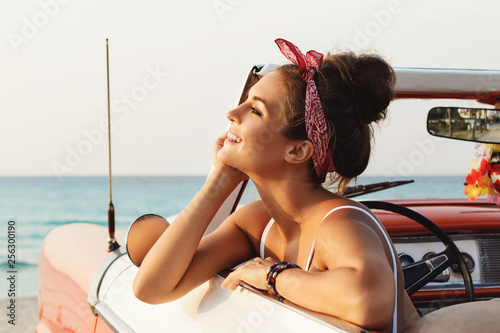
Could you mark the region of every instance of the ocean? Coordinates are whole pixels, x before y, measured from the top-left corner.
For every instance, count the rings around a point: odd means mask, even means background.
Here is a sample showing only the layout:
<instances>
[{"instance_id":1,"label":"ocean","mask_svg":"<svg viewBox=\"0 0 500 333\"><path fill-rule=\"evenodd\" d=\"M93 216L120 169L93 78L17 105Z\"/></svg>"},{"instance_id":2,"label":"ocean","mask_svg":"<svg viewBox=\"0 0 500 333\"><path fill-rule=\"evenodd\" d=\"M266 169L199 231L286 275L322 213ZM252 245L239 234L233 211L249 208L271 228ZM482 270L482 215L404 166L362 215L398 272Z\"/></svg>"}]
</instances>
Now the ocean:
<instances>
[{"instance_id":1,"label":"ocean","mask_svg":"<svg viewBox=\"0 0 500 333\"><path fill-rule=\"evenodd\" d=\"M12 220L16 221L16 260L18 297L37 295L37 267L40 250L44 238L52 229L68 223L81 222L107 225L107 209L109 201L108 177L0 177L0 209L2 221L0 235L0 270L6 274L8 270L8 221ZM132 176L126 177L114 176L113 181L113 202L115 207L117 228L127 228L137 217L146 213L155 213L165 217L177 214L185 207L201 187L206 176ZM358 197L355 199L393 199L446 197L451 198L463 198L463 188L464 176L414 176L415 183L405 185ZM258 194L251 182L242 198L241 205L258 199ZM360 177L356 184L361 185L390 180L383 177ZM0 278L0 298L5 298L7 289L5 278Z\"/></svg>"}]
</instances>

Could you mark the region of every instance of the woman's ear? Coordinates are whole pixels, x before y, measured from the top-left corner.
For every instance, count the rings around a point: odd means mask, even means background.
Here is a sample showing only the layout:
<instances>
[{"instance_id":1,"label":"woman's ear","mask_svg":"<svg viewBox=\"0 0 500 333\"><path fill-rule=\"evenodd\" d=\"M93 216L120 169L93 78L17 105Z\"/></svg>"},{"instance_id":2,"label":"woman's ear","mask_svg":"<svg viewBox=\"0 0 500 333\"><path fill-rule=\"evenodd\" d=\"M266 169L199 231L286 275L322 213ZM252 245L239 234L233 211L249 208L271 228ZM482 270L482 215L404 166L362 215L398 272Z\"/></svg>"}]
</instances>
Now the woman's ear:
<instances>
[{"instance_id":1,"label":"woman's ear","mask_svg":"<svg viewBox=\"0 0 500 333\"><path fill-rule=\"evenodd\" d=\"M300 164L305 162L312 157L314 151L314 147L312 143L308 140L297 140L292 143L287 151L285 155L285 159L288 163L293 164Z\"/></svg>"}]
</instances>

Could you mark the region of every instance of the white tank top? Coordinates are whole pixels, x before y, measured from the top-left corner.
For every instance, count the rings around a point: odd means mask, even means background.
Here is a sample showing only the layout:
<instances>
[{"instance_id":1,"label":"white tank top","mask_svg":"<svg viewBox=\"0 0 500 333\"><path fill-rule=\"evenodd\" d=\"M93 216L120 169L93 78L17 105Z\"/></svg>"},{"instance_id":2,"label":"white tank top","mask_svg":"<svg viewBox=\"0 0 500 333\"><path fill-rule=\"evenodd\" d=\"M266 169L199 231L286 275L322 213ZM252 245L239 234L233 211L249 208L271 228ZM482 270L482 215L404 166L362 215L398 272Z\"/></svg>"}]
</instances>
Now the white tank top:
<instances>
[{"instance_id":1,"label":"white tank top","mask_svg":"<svg viewBox=\"0 0 500 333\"><path fill-rule=\"evenodd\" d=\"M397 333L397 298L398 292L397 283L396 256L393 249L392 244L389 237L384 228L377 219L370 214L365 210L359 207L355 206L349 206L340 206L333 209L326 214L322 220L322 221L332 213L338 210L343 209L354 209L360 211L364 213L372 219L379 228L384 236L389 248L391 252L392 259L393 265L393 269L395 284L395 305L393 317L393 333ZM260 242L260 257L265 260L265 241L270 230L272 226L275 222L274 219L271 219L266 226L262 234ZM309 270L314 252L315 240L314 238L308 259L304 270L307 271Z\"/></svg>"}]
</instances>

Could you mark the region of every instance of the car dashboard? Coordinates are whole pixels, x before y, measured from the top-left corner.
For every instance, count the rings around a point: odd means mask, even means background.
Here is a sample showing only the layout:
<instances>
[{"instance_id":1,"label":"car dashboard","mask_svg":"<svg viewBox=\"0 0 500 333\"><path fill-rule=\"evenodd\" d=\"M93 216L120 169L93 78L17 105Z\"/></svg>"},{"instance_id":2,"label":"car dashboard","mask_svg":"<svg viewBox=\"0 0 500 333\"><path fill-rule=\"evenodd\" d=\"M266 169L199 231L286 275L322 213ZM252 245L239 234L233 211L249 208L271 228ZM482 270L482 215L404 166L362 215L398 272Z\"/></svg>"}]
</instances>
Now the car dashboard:
<instances>
[{"instance_id":1,"label":"car dashboard","mask_svg":"<svg viewBox=\"0 0 500 333\"><path fill-rule=\"evenodd\" d=\"M500 297L500 232L500 207L490 204L485 201L470 202L465 199L437 199L433 200L406 200L392 201L416 211L425 216L442 228L450 237L463 255L473 281L475 300L485 300ZM403 267L412 263L423 260L430 256L445 250L445 246L440 240L418 224L405 217L392 213L374 210L378 217L386 227L396 248L400 262ZM464 280L457 266L452 265L417 292L410 297L419 311L423 314L451 304L460 303L465 300Z\"/></svg>"}]
</instances>

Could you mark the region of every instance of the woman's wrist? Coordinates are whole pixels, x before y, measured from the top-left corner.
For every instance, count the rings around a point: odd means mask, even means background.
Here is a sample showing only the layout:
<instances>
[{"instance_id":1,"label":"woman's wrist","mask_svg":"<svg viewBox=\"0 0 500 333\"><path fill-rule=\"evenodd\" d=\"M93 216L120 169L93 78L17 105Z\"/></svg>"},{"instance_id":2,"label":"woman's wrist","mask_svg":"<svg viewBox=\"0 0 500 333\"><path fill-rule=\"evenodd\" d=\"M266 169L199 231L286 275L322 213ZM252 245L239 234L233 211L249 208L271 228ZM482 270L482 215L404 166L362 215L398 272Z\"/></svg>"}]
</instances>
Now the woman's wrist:
<instances>
[{"instance_id":1,"label":"woman's wrist","mask_svg":"<svg viewBox=\"0 0 500 333\"><path fill-rule=\"evenodd\" d=\"M266 279L267 285L269 289L273 294L277 295L281 298L282 297L279 293L276 288L276 280L279 274L288 269L295 268L302 269L298 265L288 262L277 262L270 267L267 272Z\"/></svg>"},{"instance_id":2,"label":"woman's wrist","mask_svg":"<svg viewBox=\"0 0 500 333\"><path fill-rule=\"evenodd\" d=\"M213 171L209 174L209 179L213 179L219 187L228 187L233 188L237 186L240 182L248 178L245 174L238 170L228 166L223 166L221 167L215 167Z\"/></svg>"},{"instance_id":3,"label":"woman's wrist","mask_svg":"<svg viewBox=\"0 0 500 333\"><path fill-rule=\"evenodd\" d=\"M216 211L241 181L232 176L231 171L221 170L216 167L209 175L204 184L191 203L192 208L200 209L209 206Z\"/></svg>"}]
</instances>

